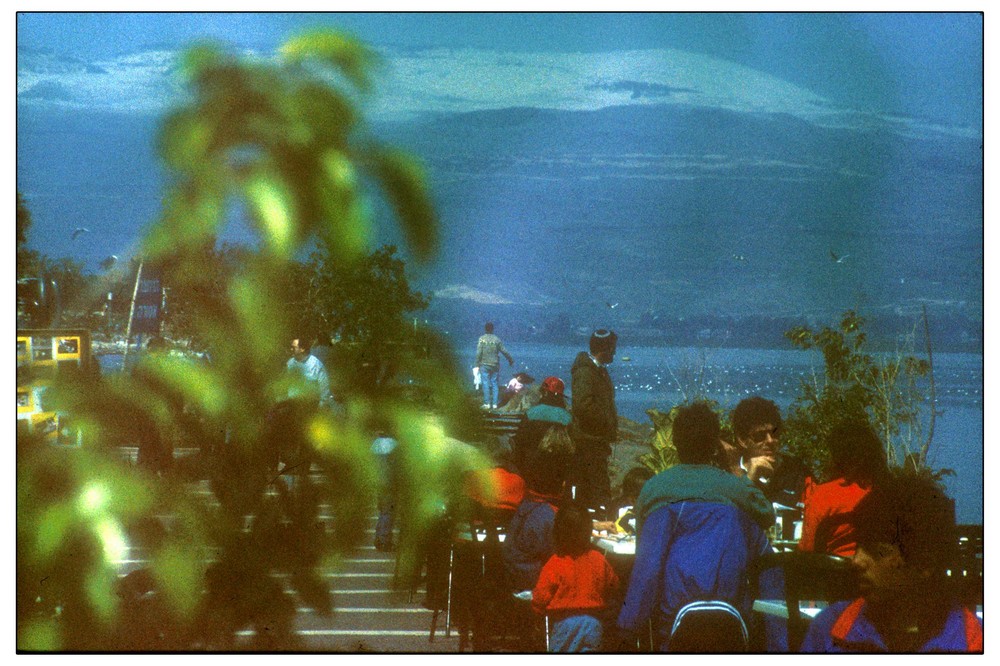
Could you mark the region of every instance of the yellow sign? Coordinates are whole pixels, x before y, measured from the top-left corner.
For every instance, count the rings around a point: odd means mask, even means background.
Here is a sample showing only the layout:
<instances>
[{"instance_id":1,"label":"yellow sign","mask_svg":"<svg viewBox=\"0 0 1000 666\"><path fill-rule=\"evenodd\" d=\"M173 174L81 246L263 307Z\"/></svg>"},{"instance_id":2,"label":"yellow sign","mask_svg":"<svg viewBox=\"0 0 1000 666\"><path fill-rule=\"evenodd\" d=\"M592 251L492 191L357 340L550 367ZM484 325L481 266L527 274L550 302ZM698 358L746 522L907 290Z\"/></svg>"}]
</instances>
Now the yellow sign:
<instances>
[{"instance_id":1,"label":"yellow sign","mask_svg":"<svg viewBox=\"0 0 1000 666\"><path fill-rule=\"evenodd\" d=\"M81 434L78 428L72 427L68 416L56 412L46 405L45 393L53 377L60 372L68 370L76 371L81 369L91 362L89 331L73 329L26 329L17 331L17 417L19 434L28 433L42 437L45 441L55 444L77 446L81 445Z\"/></svg>"}]
</instances>

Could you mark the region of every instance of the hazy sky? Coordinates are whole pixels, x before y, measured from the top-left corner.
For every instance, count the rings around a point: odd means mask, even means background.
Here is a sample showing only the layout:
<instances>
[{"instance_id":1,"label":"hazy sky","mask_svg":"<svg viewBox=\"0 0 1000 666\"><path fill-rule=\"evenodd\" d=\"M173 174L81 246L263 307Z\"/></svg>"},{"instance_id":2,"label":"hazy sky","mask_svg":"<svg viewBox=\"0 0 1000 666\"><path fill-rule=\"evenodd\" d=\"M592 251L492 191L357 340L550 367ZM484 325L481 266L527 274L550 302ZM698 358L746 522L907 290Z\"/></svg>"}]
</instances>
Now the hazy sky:
<instances>
[{"instance_id":1,"label":"hazy sky","mask_svg":"<svg viewBox=\"0 0 1000 666\"><path fill-rule=\"evenodd\" d=\"M931 121L975 127L982 122L981 68L969 64L982 62L982 18L977 14L893 13L854 14L686 13L577 14L401 13L358 14L198 13L88 13L42 14L21 13L17 20L17 47L42 49L87 60L105 60L153 48L176 48L199 38L214 39L267 52L302 28L326 23L351 31L369 43L402 56L408 49L438 48L516 54L591 54L668 49L712 56L782 80L835 103L863 111L904 114Z\"/></svg>"},{"instance_id":2,"label":"hazy sky","mask_svg":"<svg viewBox=\"0 0 1000 666\"><path fill-rule=\"evenodd\" d=\"M746 152L739 128L715 144L681 149L687 134L652 156L655 135L628 154L575 154L561 124L540 136L483 138L473 161L451 170L455 155L440 155L434 184L452 204L442 206L446 225L478 224L483 231L478 247L523 235L525 251L538 251L528 230L547 215L577 221L577 204L606 222L639 217L634 213L661 210L666 220L684 206L697 241L723 220L744 219L759 224L812 219L813 210L785 211L769 218L775 184L793 172L803 183L785 194L808 192L819 180L862 183L863 200L828 194L829 210L815 239L798 228L780 228L799 246L758 248L762 256L785 256L798 273L756 275L758 284L785 291L790 282L821 290L825 280L812 281L802 257L829 262L828 249L853 255L852 280L891 302L908 297L981 304L982 194L978 173L983 135L983 17L972 13L626 13L396 13L360 14L200 13L18 13L17 18L17 185L30 202L34 225L28 243L54 256L75 255L92 268L109 253L126 254L136 232L156 215L159 199L150 129L184 94L176 69L178 51L202 39L214 39L264 59L296 32L321 25L348 29L383 55L375 94L364 111L374 121L530 108L574 112L645 106L738 116L750 124L762 117L783 125L758 152ZM916 161L932 169L962 168L962 180L920 179L883 155L857 156L884 139L893 147L888 156L917 139L935 157ZM908 257L915 266L898 267L895 241L873 241L870 231L889 226L921 239L920 249L934 256ZM622 189L604 194L640 209L599 210L600 201L583 201L572 189L594 194L589 178L618 178ZM495 286L508 258L499 256L493 271L469 266L455 279L465 294ZM547 209L523 180L546 172L550 163L578 169L541 193L559 207ZM820 144L801 137L823 134L849 135L859 143ZM660 189L654 202L626 198L648 182ZM568 245L541 257L560 266L571 265ZM637 232L628 251L656 255ZM689 180L713 189L711 193L679 194ZM941 158L937 147L961 146L958 161ZM527 288L511 289L495 298L528 300ZM712 205L728 191L733 206L712 213ZM502 175L507 163L519 164L516 182ZM74 240L69 232L80 224L94 232ZM733 283L733 298L745 298L747 286ZM675 271L665 280L699 280ZM735 194L746 181L755 183L746 196ZM882 289L878 274L894 285L891 293ZM446 143L430 149L462 152ZM531 151L548 141L543 155ZM939 231L951 232L945 246Z\"/></svg>"}]
</instances>

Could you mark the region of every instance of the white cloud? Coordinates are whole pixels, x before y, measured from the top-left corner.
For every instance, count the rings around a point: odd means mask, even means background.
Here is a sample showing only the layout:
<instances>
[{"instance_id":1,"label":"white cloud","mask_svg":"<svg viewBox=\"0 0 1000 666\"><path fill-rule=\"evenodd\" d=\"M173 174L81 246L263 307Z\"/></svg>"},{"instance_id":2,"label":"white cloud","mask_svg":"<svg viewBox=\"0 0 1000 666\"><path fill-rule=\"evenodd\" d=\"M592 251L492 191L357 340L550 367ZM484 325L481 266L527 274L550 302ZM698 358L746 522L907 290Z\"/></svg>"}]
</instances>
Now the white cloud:
<instances>
[{"instance_id":1,"label":"white cloud","mask_svg":"<svg viewBox=\"0 0 1000 666\"><path fill-rule=\"evenodd\" d=\"M385 63L370 110L374 118L401 119L424 113L449 113L519 107L571 110L592 110L619 105L662 103L717 108L740 112L787 114L826 127L868 128L874 125L916 134L959 133L965 135L971 130L930 125L899 117L890 118L837 109L831 101L791 83L723 59L671 49L589 53L509 53L485 50L440 48L428 50L384 53ZM184 93L175 68L177 53L161 49L93 63L36 53L19 53L17 84L20 102L32 105L56 105L122 112L162 112ZM69 90L68 98L43 94L55 90Z\"/></svg>"},{"instance_id":2,"label":"white cloud","mask_svg":"<svg viewBox=\"0 0 1000 666\"><path fill-rule=\"evenodd\" d=\"M440 298L466 300L484 304L501 305L513 304L513 301L504 298L498 295L486 292L464 285L449 285L441 289L434 291L434 296Z\"/></svg>"}]
</instances>

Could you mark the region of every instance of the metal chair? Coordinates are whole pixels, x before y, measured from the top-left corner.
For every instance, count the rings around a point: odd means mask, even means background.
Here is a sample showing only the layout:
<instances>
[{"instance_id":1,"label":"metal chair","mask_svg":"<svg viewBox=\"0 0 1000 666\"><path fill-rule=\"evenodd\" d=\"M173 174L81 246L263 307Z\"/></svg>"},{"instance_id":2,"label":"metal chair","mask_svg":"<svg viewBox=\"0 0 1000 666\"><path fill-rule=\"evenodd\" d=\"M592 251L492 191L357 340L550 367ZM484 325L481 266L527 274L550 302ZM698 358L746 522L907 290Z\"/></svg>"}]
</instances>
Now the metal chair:
<instances>
[{"instance_id":1,"label":"metal chair","mask_svg":"<svg viewBox=\"0 0 1000 666\"><path fill-rule=\"evenodd\" d=\"M678 611L671 632L668 644L668 651L676 653L739 653L748 651L749 639L747 627L740 613L728 602L716 600L702 600L689 603Z\"/></svg>"},{"instance_id":2,"label":"metal chair","mask_svg":"<svg viewBox=\"0 0 1000 666\"><path fill-rule=\"evenodd\" d=\"M760 558L751 574L752 589L755 599L764 598L762 594L780 594L779 598L783 598L788 612L786 631L786 650L796 652L800 648L811 618L800 611L800 602L804 600L831 602L858 597L858 581L856 571L849 559L824 553L788 551L767 554ZM763 651L763 636L758 636L761 640L755 641L754 648ZM772 569L779 573L781 577L771 576L762 581Z\"/></svg>"}]
</instances>

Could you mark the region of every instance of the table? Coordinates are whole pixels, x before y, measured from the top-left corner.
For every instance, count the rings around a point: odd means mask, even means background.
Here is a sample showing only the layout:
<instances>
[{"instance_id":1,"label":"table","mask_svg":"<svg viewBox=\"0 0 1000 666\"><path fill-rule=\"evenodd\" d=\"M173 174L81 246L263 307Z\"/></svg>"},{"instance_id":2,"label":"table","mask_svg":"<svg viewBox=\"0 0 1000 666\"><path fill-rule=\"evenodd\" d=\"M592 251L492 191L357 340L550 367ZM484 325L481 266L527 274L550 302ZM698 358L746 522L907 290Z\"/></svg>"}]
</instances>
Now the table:
<instances>
[{"instance_id":1,"label":"table","mask_svg":"<svg viewBox=\"0 0 1000 666\"><path fill-rule=\"evenodd\" d=\"M595 545L607 554L626 555L634 556L636 551L636 541L635 537L626 537L621 539L617 539L608 537L597 537L595 541Z\"/></svg>"}]
</instances>

